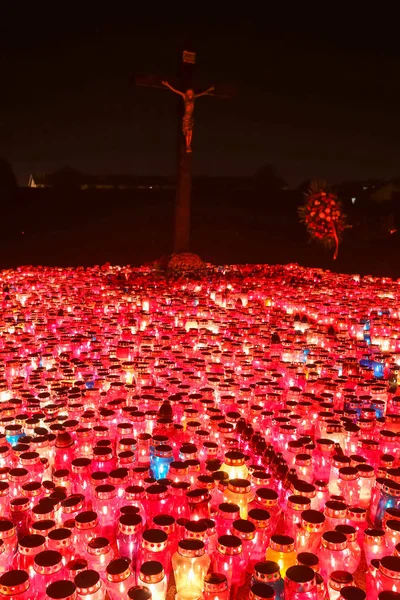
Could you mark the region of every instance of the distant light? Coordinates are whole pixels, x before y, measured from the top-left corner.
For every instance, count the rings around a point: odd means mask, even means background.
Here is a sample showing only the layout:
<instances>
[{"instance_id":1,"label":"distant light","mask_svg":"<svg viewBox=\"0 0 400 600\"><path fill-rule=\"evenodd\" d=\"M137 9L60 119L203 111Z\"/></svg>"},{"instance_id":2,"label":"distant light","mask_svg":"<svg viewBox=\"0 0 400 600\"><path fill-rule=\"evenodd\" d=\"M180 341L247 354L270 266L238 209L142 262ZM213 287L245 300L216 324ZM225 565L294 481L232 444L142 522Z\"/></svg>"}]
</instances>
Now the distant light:
<instances>
[{"instance_id":1,"label":"distant light","mask_svg":"<svg viewBox=\"0 0 400 600\"><path fill-rule=\"evenodd\" d=\"M363 190L367 190L368 188L368 186L363 186ZM373 185L373 187L374 187L374 186Z\"/></svg>"},{"instance_id":2,"label":"distant light","mask_svg":"<svg viewBox=\"0 0 400 600\"><path fill-rule=\"evenodd\" d=\"M153 186L149 186L149 189L153 189Z\"/></svg>"},{"instance_id":3,"label":"distant light","mask_svg":"<svg viewBox=\"0 0 400 600\"><path fill-rule=\"evenodd\" d=\"M352 204L355 204L356 200L356 197L353 197L351 198Z\"/></svg>"}]
</instances>

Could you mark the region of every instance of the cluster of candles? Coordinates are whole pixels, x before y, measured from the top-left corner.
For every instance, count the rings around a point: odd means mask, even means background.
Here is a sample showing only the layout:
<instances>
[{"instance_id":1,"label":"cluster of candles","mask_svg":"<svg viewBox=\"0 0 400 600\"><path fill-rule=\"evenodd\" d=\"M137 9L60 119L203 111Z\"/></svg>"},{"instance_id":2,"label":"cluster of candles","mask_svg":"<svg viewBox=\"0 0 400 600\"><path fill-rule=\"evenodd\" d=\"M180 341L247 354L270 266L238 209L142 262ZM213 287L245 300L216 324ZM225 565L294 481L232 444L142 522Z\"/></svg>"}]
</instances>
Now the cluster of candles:
<instances>
[{"instance_id":1,"label":"cluster of candles","mask_svg":"<svg viewBox=\"0 0 400 600\"><path fill-rule=\"evenodd\" d=\"M225 600L237 598L288 600L394 600L400 598L400 457L399 453L400 399L397 383L400 355L400 285L395 281L327 273L293 266L210 269L200 281L168 281L147 270L106 266L87 269L25 268L0 272L0 599L165 600L172 592L177 600ZM357 586L360 566L365 572L363 588Z\"/></svg>"}]
</instances>

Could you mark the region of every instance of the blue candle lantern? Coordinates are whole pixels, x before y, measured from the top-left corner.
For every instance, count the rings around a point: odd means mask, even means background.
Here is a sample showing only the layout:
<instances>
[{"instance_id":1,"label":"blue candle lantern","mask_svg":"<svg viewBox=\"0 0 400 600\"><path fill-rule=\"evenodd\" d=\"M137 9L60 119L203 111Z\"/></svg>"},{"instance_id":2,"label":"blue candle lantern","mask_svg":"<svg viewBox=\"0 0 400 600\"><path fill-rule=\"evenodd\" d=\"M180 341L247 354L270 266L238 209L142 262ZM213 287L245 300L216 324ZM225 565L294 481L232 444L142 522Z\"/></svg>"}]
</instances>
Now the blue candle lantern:
<instances>
[{"instance_id":1,"label":"blue candle lantern","mask_svg":"<svg viewBox=\"0 0 400 600\"><path fill-rule=\"evenodd\" d=\"M382 379L384 376L384 363L383 363L376 360L373 363L374 376L377 378Z\"/></svg>"},{"instance_id":2,"label":"blue candle lantern","mask_svg":"<svg viewBox=\"0 0 400 600\"><path fill-rule=\"evenodd\" d=\"M157 480L162 479L167 477L169 470L171 462L174 460L173 455L173 451L172 447L164 444L156 446L150 458L150 466L153 476Z\"/></svg>"},{"instance_id":3,"label":"blue candle lantern","mask_svg":"<svg viewBox=\"0 0 400 600\"><path fill-rule=\"evenodd\" d=\"M20 439L26 435L23 432L22 427L19 425L9 425L4 428L6 429L5 430L6 440L10 445L12 447L18 443L19 443Z\"/></svg>"}]
</instances>

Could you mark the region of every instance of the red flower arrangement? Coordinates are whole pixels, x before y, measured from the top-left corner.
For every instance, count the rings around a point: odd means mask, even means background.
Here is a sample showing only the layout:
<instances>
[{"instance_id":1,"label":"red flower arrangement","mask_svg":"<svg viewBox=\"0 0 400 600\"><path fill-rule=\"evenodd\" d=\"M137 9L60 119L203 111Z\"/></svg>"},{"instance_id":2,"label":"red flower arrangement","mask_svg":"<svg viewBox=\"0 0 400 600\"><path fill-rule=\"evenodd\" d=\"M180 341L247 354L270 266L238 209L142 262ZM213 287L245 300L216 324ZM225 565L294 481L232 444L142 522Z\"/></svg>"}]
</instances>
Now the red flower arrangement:
<instances>
[{"instance_id":1,"label":"red flower arrangement","mask_svg":"<svg viewBox=\"0 0 400 600\"><path fill-rule=\"evenodd\" d=\"M311 239L314 239L328 247L335 247L333 259L337 259L339 243L344 230L348 227L346 223L346 216L343 211L342 205L336 194L330 191L326 182L322 181L313 181L306 195L306 200L304 205L299 208L300 221L304 222Z\"/></svg>"}]
</instances>

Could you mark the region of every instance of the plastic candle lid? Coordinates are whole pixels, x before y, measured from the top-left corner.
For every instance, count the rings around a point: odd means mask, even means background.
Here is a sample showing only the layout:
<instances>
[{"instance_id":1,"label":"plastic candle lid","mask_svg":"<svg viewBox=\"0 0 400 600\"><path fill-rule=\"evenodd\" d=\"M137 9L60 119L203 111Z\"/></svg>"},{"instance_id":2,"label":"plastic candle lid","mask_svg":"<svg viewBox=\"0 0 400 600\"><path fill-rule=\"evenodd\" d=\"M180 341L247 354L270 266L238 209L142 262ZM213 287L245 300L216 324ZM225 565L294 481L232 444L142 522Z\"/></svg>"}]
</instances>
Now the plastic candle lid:
<instances>
[{"instance_id":1,"label":"plastic candle lid","mask_svg":"<svg viewBox=\"0 0 400 600\"><path fill-rule=\"evenodd\" d=\"M161 581L164 577L164 571L163 567L161 563L157 561L146 561L141 565L139 579L145 583L157 583Z\"/></svg>"},{"instance_id":2,"label":"plastic candle lid","mask_svg":"<svg viewBox=\"0 0 400 600\"><path fill-rule=\"evenodd\" d=\"M267 584L259 582L261 583L254 583L251 587L249 595L249 600L270 600L275 598L275 592L273 588Z\"/></svg>"},{"instance_id":3,"label":"plastic candle lid","mask_svg":"<svg viewBox=\"0 0 400 600\"><path fill-rule=\"evenodd\" d=\"M288 568L286 572L285 581L285 587L295 593L306 593L312 590L316 587L316 580L315 573L313 569L307 566L300 565L296 565Z\"/></svg>"},{"instance_id":4,"label":"plastic candle lid","mask_svg":"<svg viewBox=\"0 0 400 600\"><path fill-rule=\"evenodd\" d=\"M76 588L75 584L71 581L65 580L61 580L51 583L46 589L46 593L49 598L53 600L75 600L76 596Z\"/></svg>"},{"instance_id":5,"label":"plastic candle lid","mask_svg":"<svg viewBox=\"0 0 400 600\"><path fill-rule=\"evenodd\" d=\"M366 600L367 596L366 597L366 592L361 589L361 588L353 586L346 586L341 589L340 594L339 600Z\"/></svg>"},{"instance_id":6,"label":"plastic candle lid","mask_svg":"<svg viewBox=\"0 0 400 600\"><path fill-rule=\"evenodd\" d=\"M270 583L279 580L281 577L279 564L275 562L270 560L265 561L256 563L254 567L255 574L257 579L263 582Z\"/></svg>"},{"instance_id":7,"label":"plastic candle lid","mask_svg":"<svg viewBox=\"0 0 400 600\"><path fill-rule=\"evenodd\" d=\"M125 558L116 558L111 561L107 566L106 571L106 577L109 582L119 582L123 581L129 577L131 573L130 566L130 560Z\"/></svg>"},{"instance_id":8,"label":"plastic candle lid","mask_svg":"<svg viewBox=\"0 0 400 600\"><path fill-rule=\"evenodd\" d=\"M29 588L29 576L27 572L23 570L11 570L4 573L0 576L0 593L6 596L21 594Z\"/></svg>"},{"instance_id":9,"label":"plastic candle lid","mask_svg":"<svg viewBox=\"0 0 400 600\"><path fill-rule=\"evenodd\" d=\"M128 592L127 596L129 600L151 600L152 598L152 594L149 588L145 586L141 586L139 585L133 587L128 590Z\"/></svg>"},{"instance_id":10,"label":"plastic candle lid","mask_svg":"<svg viewBox=\"0 0 400 600\"><path fill-rule=\"evenodd\" d=\"M85 570L75 575L74 582L76 586L76 590L79 595L93 594L99 590L101 586L100 574L93 570Z\"/></svg>"},{"instance_id":11,"label":"plastic candle lid","mask_svg":"<svg viewBox=\"0 0 400 600\"><path fill-rule=\"evenodd\" d=\"M275 551L280 552L288 553L294 551L294 540L291 536L285 535L275 535L277 534L271 536L270 543L270 548Z\"/></svg>"}]
</instances>

